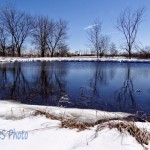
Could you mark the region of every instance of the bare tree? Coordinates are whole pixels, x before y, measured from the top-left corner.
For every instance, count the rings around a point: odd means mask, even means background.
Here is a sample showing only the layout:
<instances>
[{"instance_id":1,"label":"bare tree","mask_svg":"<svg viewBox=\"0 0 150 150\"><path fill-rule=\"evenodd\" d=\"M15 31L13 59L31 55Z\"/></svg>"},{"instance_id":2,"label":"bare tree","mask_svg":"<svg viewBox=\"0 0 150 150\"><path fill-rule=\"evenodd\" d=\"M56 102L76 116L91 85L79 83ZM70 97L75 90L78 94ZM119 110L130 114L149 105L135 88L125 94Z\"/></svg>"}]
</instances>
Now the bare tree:
<instances>
[{"instance_id":1,"label":"bare tree","mask_svg":"<svg viewBox=\"0 0 150 150\"><path fill-rule=\"evenodd\" d=\"M59 21L53 21L53 25L52 28L49 28L49 35L47 43L49 51L51 55L51 57L53 57L58 45L61 41L61 43L65 42L63 41L67 39L67 35L68 23L64 20L60 19Z\"/></svg>"},{"instance_id":2,"label":"bare tree","mask_svg":"<svg viewBox=\"0 0 150 150\"><path fill-rule=\"evenodd\" d=\"M142 49L141 50L140 54L144 56L143 57L148 59L149 57L150 59L150 46L146 46Z\"/></svg>"},{"instance_id":3,"label":"bare tree","mask_svg":"<svg viewBox=\"0 0 150 150\"><path fill-rule=\"evenodd\" d=\"M51 20L50 22L48 18L43 16L39 16L36 20L35 25L35 27L32 34L34 42L38 47L40 49L41 57L44 57L47 50L47 41L49 36L49 32L52 27L52 25L53 25Z\"/></svg>"},{"instance_id":4,"label":"bare tree","mask_svg":"<svg viewBox=\"0 0 150 150\"><path fill-rule=\"evenodd\" d=\"M138 45L140 44L136 45L136 49L138 53L139 57L148 59L149 57L150 59L150 46L143 46L142 44Z\"/></svg>"},{"instance_id":5,"label":"bare tree","mask_svg":"<svg viewBox=\"0 0 150 150\"><path fill-rule=\"evenodd\" d=\"M110 46L110 54L113 56L117 55L118 53L116 46L114 43L111 43Z\"/></svg>"},{"instance_id":6,"label":"bare tree","mask_svg":"<svg viewBox=\"0 0 150 150\"><path fill-rule=\"evenodd\" d=\"M100 57L104 56L107 52L109 45L109 37L107 35L103 35L102 34L101 39L99 42L99 55Z\"/></svg>"},{"instance_id":7,"label":"bare tree","mask_svg":"<svg viewBox=\"0 0 150 150\"><path fill-rule=\"evenodd\" d=\"M123 12L123 14L122 12L117 20L117 27L120 32L124 35L126 41L125 45L125 49L128 53L130 59L132 54L132 49L135 42L138 30L140 23L141 23L144 12L144 8L138 9L134 12L132 12L130 8L126 8Z\"/></svg>"},{"instance_id":8,"label":"bare tree","mask_svg":"<svg viewBox=\"0 0 150 150\"><path fill-rule=\"evenodd\" d=\"M106 53L109 41L109 37L105 35L102 35L101 30L101 22L97 19L95 19L91 28L87 31L88 37L89 43L90 41L90 48L91 46L93 52L93 49L96 53L98 59L99 55L100 57L104 55Z\"/></svg>"},{"instance_id":9,"label":"bare tree","mask_svg":"<svg viewBox=\"0 0 150 150\"><path fill-rule=\"evenodd\" d=\"M18 56L21 56L21 49L24 42L27 37L31 32L31 31L33 28L33 19L30 15L16 9L15 7L11 6L7 6L3 8L2 9L0 13L0 22L3 22L5 24L5 28L6 30L10 35L12 39L12 45L14 45L14 47L18 54Z\"/></svg>"},{"instance_id":10,"label":"bare tree","mask_svg":"<svg viewBox=\"0 0 150 150\"><path fill-rule=\"evenodd\" d=\"M95 52L96 52L97 58L99 57L99 42L101 38L101 22L97 19L95 19L92 26L87 32L88 36L88 39L90 43L90 45Z\"/></svg>"},{"instance_id":11,"label":"bare tree","mask_svg":"<svg viewBox=\"0 0 150 150\"><path fill-rule=\"evenodd\" d=\"M2 56L5 56L6 54L6 43L7 35L4 29L4 27L2 24L0 27L0 51L2 52Z\"/></svg>"},{"instance_id":12,"label":"bare tree","mask_svg":"<svg viewBox=\"0 0 150 150\"><path fill-rule=\"evenodd\" d=\"M58 52L61 57L65 57L69 55L69 48L67 44L63 43L59 43L57 47Z\"/></svg>"}]
</instances>

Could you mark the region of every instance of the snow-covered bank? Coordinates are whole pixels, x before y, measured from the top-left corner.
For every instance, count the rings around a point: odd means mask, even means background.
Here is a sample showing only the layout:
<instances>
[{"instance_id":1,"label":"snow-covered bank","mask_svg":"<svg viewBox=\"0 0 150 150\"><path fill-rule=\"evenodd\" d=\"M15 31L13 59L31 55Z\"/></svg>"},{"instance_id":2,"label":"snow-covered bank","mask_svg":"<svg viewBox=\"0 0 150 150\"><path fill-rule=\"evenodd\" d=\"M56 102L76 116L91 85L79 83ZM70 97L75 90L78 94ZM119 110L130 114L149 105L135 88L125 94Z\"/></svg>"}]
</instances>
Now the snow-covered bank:
<instances>
[{"instance_id":1,"label":"snow-covered bank","mask_svg":"<svg viewBox=\"0 0 150 150\"><path fill-rule=\"evenodd\" d=\"M56 57L50 58L52 57L46 57L42 58L40 57L36 58L32 58L16 57L0 57L0 63L15 62L24 62L39 61L103 61L118 62L145 62L150 63L150 59L136 59L134 58L130 59L122 57L116 57L104 58L88 57Z\"/></svg>"},{"instance_id":2,"label":"snow-covered bank","mask_svg":"<svg viewBox=\"0 0 150 150\"><path fill-rule=\"evenodd\" d=\"M57 116L61 116L68 119L73 119L77 121L81 121L87 123L94 123L98 120L104 119L119 118L123 118L128 116L131 115L127 113L117 112L118 113L112 112L101 111L95 110L85 109L69 108L57 107L49 106L31 105L22 104L11 101L2 101L1 99L0 104L0 118L7 119L11 119L16 120L28 117L30 117L32 112L33 113L36 110L44 111L45 112L50 113Z\"/></svg>"},{"instance_id":3,"label":"snow-covered bank","mask_svg":"<svg viewBox=\"0 0 150 150\"><path fill-rule=\"evenodd\" d=\"M57 150L69 150L73 149L82 150L100 150L98 149L107 150L143 150L143 148L136 140L136 139L127 133L120 133L118 130L105 128L102 130L97 132L97 136L95 138L96 132L96 126L86 130L78 132L77 129L73 129L63 128L60 127L61 122L58 120L52 120L40 115L36 116L32 115L35 110L39 110L48 112L54 114L58 116L62 116L66 118L74 119L78 121L89 122L94 122L98 119L107 118L116 118L114 117L120 118L128 116L130 114L122 113L111 113L100 111L92 110L70 109L62 108L58 107L44 106L26 105L17 103L10 101L0 101L0 129L7 131L7 137L1 134L5 132L1 132L0 137L0 147L4 150L8 150L12 149L19 150L19 149L26 150L34 150L32 149L41 150L50 150L48 149ZM9 132L11 130L15 130L15 132L24 131L28 132L28 137L26 140L22 139L16 139L11 135L10 137ZM150 132L150 123L141 123L137 122L136 124L141 128L145 127Z\"/></svg>"}]
</instances>

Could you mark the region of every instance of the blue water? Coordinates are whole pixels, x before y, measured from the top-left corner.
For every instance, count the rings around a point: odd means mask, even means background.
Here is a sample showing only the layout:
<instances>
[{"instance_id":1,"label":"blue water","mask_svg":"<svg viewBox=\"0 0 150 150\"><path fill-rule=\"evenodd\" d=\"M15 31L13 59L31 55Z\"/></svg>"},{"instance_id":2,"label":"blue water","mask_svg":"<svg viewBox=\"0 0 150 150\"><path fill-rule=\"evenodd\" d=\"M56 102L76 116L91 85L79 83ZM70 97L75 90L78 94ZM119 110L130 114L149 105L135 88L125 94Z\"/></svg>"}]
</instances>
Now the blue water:
<instances>
[{"instance_id":1,"label":"blue water","mask_svg":"<svg viewBox=\"0 0 150 150\"><path fill-rule=\"evenodd\" d=\"M86 108L102 110L111 111L123 112L136 113L144 115L150 115L150 63L130 63L108 62L25 62L23 63L14 63L0 64L0 100L8 100L12 99L24 103L28 104L47 105L68 107L79 108Z\"/></svg>"}]
</instances>

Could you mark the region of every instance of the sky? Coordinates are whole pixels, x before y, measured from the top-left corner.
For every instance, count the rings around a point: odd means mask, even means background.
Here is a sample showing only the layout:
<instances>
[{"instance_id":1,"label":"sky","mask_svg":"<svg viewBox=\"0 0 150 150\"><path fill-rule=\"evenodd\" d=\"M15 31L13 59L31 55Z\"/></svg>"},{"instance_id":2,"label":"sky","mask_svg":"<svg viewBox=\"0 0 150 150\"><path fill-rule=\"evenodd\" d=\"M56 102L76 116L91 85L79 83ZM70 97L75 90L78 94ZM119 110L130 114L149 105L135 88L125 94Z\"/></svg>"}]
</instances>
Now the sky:
<instances>
[{"instance_id":1,"label":"sky","mask_svg":"<svg viewBox=\"0 0 150 150\"><path fill-rule=\"evenodd\" d=\"M116 28L116 22L117 18L122 11L127 7L129 7L135 10L142 7L145 7L145 13L144 15L142 24L140 26L139 31L137 37L137 42L141 43L145 46L150 45L150 0L8 0L10 1L4 0L0 0L0 5L2 5L8 2L15 4L18 9L25 11L32 14L33 15L43 15L48 16L48 17L53 19L57 19L61 18L67 20L69 24L68 37L69 35L68 41L67 41L72 52L79 51L79 50L84 51L88 49L87 29L87 27L92 25L95 18L99 18L99 19L102 23L102 33L110 36L112 42L116 43L118 47L118 49L123 42L123 40L124 40L122 35Z\"/></svg>"}]
</instances>

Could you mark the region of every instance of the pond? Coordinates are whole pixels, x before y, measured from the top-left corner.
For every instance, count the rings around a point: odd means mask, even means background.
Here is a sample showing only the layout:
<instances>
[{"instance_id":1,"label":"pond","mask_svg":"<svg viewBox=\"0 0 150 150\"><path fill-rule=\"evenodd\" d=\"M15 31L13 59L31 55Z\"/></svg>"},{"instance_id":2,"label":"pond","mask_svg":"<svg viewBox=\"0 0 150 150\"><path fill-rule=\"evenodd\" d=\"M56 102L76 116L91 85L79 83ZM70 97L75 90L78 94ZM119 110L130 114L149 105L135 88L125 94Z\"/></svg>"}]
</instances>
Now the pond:
<instances>
[{"instance_id":1,"label":"pond","mask_svg":"<svg viewBox=\"0 0 150 150\"><path fill-rule=\"evenodd\" d=\"M149 116L150 112L150 63L133 63L105 62L79 62L75 61L69 62L57 62L59 61L51 62L25 62L21 63L17 62L13 63L8 63L0 64L0 100L14 100L18 101L22 103L30 104L54 106L59 106L75 108L79 108L94 109L118 112L123 112L136 113Z\"/></svg>"}]
</instances>

